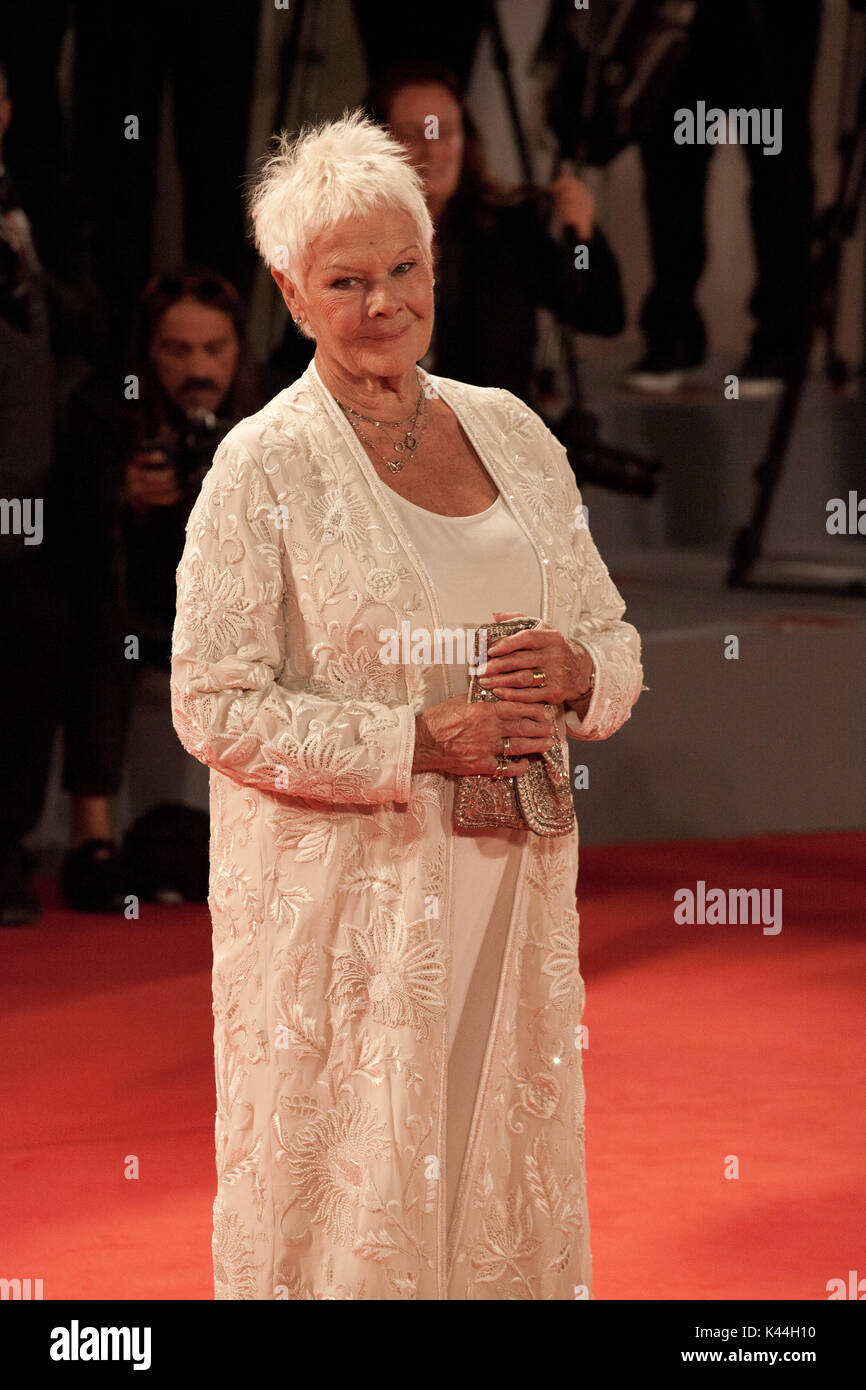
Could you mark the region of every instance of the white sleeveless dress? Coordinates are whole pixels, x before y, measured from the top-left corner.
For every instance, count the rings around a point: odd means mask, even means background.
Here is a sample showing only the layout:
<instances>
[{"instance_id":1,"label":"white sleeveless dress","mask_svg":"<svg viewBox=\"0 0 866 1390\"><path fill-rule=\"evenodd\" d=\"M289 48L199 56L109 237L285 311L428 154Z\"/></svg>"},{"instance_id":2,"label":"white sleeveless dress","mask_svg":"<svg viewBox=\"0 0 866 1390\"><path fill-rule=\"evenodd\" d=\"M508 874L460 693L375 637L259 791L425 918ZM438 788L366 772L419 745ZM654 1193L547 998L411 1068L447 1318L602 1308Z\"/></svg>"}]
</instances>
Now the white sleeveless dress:
<instances>
[{"instance_id":1,"label":"white sleeveless dress","mask_svg":"<svg viewBox=\"0 0 866 1390\"><path fill-rule=\"evenodd\" d=\"M494 827L477 832L455 831L453 925L448 1024L449 1054L446 1175L449 1223L459 1178L491 1019L512 904L521 847L528 832ZM460 517L440 516L392 492L394 503L436 590L443 627L470 630L493 620L493 610L539 616L542 599L542 578L537 553L500 496L482 513ZM466 665L452 671L454 694L468 692L469 678Z\"/></svg>"}]
</instances>

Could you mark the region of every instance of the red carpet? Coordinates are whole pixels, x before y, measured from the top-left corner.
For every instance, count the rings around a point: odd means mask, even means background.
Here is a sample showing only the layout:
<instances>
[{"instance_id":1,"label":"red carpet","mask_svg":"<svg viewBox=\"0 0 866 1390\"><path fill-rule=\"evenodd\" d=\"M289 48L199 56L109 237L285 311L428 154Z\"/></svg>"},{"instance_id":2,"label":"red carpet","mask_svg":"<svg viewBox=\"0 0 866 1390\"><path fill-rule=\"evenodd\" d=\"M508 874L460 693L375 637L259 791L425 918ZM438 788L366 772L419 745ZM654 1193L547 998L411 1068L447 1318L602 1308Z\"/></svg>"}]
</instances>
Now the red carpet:
<instances>
[{"instance_id":1,"label":"red carpet","mask_svg":"<svg viewBox=\"0 0 866 1390\"><path fill-rule=\"evenodd\" d=\"M863 1172L866 1057L864 1018L866 833L841 833L586 849L581 856L582 969L587 983L587 1130L590 1216L597 1299L827 1299L826 1281L865 1269ZM47 911L42 925L2 931L2 1074L5 1118L0 1161L1 1277L42 1279L45 1299L211 1299L210 1226L214 1182L209 918L206 908L143 907L139 923L70 913L61 908L53 881L38 885ZM709 888L782 888L783 924L779 935L765 935L760 924L676 926L673 893L702 879ZM139 1162L138 1180L123 1177L131 1155ZM739 1163L738 1179L724 1177L731 1154Z\"/></svg>"}]
</instances>

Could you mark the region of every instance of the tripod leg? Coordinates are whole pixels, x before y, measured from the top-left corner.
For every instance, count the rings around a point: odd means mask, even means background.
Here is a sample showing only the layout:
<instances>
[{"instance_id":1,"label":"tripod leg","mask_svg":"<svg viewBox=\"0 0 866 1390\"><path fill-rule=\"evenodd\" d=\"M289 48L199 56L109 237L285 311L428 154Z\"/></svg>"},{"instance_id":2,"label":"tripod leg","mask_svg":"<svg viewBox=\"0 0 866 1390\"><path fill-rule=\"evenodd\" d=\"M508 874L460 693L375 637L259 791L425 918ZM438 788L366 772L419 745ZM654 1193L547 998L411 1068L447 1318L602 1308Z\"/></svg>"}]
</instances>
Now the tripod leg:
<instances>
[{"instance_id":1,"label":"tripod leg","mask_svg":"<svg viewBox=\"0 0 866 1390\"><path fill-rule=\"evenodd\" d=\"M798 351L792 365L773 423L765 456L754 472L759 488L750 522L738 534L734 543L733 559L727 582L729 587L742 587L747 584L749 573L760 555L775 493L782 475L784 462L799 408L820 309L820 269L814 263L811 268L808 306Z\"/></svg>"}]
</instances>

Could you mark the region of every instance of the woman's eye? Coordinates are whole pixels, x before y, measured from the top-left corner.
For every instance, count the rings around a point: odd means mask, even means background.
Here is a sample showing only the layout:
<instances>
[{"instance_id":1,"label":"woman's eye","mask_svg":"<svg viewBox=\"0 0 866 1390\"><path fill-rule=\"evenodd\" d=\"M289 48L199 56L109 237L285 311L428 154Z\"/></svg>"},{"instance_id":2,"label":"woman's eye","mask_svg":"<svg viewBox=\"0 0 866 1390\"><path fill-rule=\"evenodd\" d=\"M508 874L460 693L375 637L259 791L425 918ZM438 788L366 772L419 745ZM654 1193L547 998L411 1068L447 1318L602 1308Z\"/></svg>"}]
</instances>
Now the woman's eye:
<instances>
[{"instance_id":1,"label":"woman's eye","mask_svg":"<svg viewBox=\"0 0 866 1390\"><path fill-rule=\"evenodd\" d=\"M330 287L340 289L349 286L355 282L355 277L343 277L332 282ZM396 267L394 273L406 273L417 264L415 261L412 260L401 263Z\"/></svg>"}]
</instances>

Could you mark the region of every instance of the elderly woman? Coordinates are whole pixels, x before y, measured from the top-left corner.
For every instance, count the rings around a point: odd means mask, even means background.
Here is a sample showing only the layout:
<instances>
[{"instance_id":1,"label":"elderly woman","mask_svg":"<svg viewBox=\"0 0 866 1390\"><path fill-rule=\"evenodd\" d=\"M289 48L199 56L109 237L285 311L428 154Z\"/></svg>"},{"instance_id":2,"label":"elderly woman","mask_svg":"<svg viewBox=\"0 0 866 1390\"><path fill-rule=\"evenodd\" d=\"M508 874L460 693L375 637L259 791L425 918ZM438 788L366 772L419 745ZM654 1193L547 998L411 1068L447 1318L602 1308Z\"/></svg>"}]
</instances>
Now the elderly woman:
<instances>
[{"instance_id":1,"label":"elderly woman","mask_svg":"<svg viewBox=\"0 0 866 1390\"><path fill-rule=\"evenodd\" d=\"M432 226L418 175L400 144L358 111L289 139L264 164L250 198L257 244L300 331L316 338L315 356L303 376L225 436L190 517L179 580L172 671L173 722L184 747L211 767L211 909L213 921L217 1171L213 1247L217 1299L570 1299L591 1296L591 1261L585 1193L576 830L553 837L501 825L468 833L453 824L459 776L520 777L557 740L607 738L627 719L642 686L639 639L589 535L565 452L539 418L508 391L429 376L416 365L431 341L433 306ZM521 613L543 622L489 647L484 686L498 698L468 701L468 666L430 659L434 636ZM388 632L412 635L395 659Z\"/></svg>"}]
</instances>

